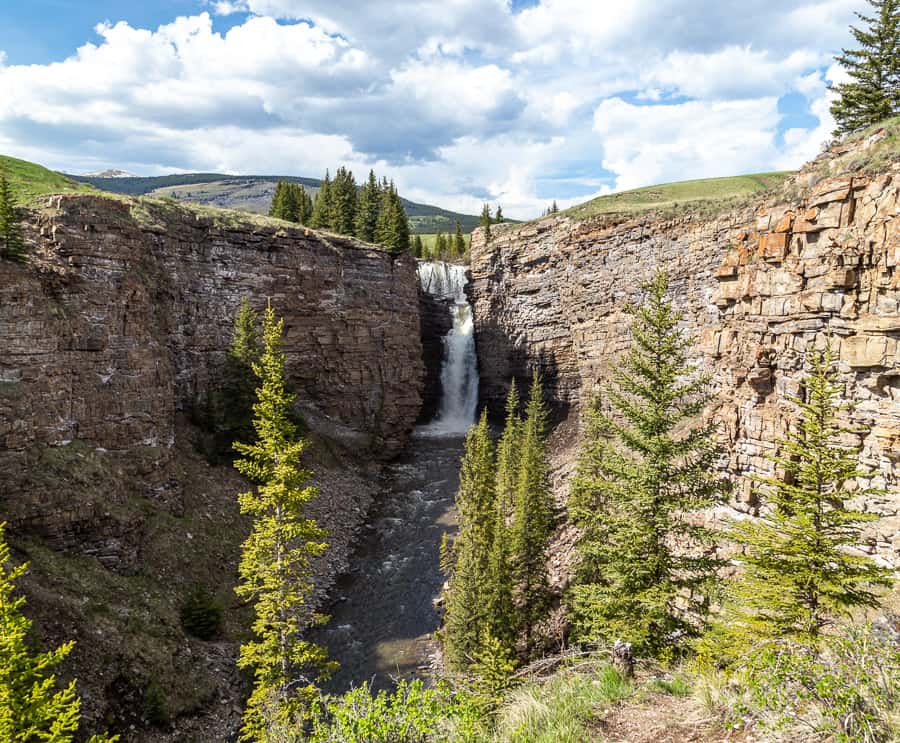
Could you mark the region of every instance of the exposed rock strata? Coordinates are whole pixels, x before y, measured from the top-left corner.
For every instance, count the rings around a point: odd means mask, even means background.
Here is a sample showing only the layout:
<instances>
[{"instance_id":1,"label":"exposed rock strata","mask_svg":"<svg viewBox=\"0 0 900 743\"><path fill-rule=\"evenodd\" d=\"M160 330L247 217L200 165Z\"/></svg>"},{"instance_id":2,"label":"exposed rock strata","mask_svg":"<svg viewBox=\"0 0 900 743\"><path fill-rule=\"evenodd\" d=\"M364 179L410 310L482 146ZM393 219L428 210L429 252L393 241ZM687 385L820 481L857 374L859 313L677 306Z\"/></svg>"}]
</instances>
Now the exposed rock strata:
<instances>
[{"instance_id":1,"label":"exposed rock strata","mask_svg":"<svg viewBox=\"0 0 900 743\"><path fill-rule=\"evenodd\" d=\"M286 370L304 420L317 437L309 459L322 492L313 513L329 531L330 552L316 567L317 600L321 600L336 572L346 569L351 543L374 495L378 461L400 452L420 411L423 371L416 261L348 239L224 212L201 212L162 202L67 196L47 199L28 227L35 249L27 266L0 261L0 521L9 520L13 541L33 566L27 590L46 637L81 639L69 668L79 673L88 718L108 718L132 740L178 740L188 731L199 740L223 740L231 734L240 709L241 681L231 672L235 638L245 632L246 613L233 598L237 555L248 524L237 514L236 493L248 485L227 467L211 468L193 450L196 431L187 420L201 414L229 346L234 315L243 296L261 310L269 299L285 323ZM178 608L197 583L213 588L226 608L225 642L212 645L187 638L179 626ZM184 716L169 733L143 729L142 700L153 683L162 685L166 717Z\"/></svg>"},{"instance_id":2,"label":"exposed rock strata","mask_svg":"<svg viewBox=\"0 0 900 743\"><path fill-rule=\"evenodd\" d=\"M734 475L771 472L766 458L797 414L789 398L800 393L806 351L832 343L848 398L856 403L851 422L872 427L868 436L854 438L862 447L862 463L874 473L872 483L889 491L863 505L885 516L873 528L871 549L900 565L900 273L900 164L888 165L873 177L841 172L840 167L853 153L833 152L808 167L761 206L737 209L713 218L608 217L580 223L553 217L519 227L497 229L488 245L480 231L473 238L471 271L483 399L498 413L511 376L526 378L534 366L543 369L557 410L573 419L594 390L609 378L610 363L629 345L627 304L642 301L639 285L661 266L669 272L673 299L698 343L698 363L713 372L718 399L708 414L719 416L728 446L728 471ZM733 504L739 510L752 512L756 504L745 478Z\"/></svg>"}]
</instances>

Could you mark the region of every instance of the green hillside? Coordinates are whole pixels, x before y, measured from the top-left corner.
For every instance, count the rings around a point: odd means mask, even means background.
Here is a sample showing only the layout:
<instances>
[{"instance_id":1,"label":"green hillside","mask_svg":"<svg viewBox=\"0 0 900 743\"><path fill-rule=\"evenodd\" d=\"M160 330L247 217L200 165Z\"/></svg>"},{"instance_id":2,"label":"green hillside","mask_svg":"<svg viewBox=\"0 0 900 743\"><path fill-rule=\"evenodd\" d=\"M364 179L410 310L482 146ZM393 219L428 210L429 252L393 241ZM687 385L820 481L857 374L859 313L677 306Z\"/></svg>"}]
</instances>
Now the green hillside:
<instances>
[{"instance_id":1,"label":"green hillside","mask_svg":"<svg viewBox=\"0 0 900 743\"><path fill-rule=\"evenodd\" d=\"M152 177L101 178L88 176L71 176L74 180L91 185L98 189L135 196L146 195L168 196L193 203L216 207L248 211L260 214L267 214L278 181L285 180L301 184L315 196L321 181L313 178L269 175L238 176L212 173L191 173ZM410 220L410 226L413 233L423 234L453 231L458 220L463 231L469 233L479 225L479 216L456 213L436 206L414 202L401 198Z\"/></svg>"},{"instance_id":2,"label":"green hillside","mask_svg":"<svg viewBox=\"0 0 900 743\"><path fill-rule=\"evenodd\" d=\"M702 210L703 206L725 205L731 202L779 186L792 172L786 171L676 182L646 187L602 196L571 208L560 213L576 219L580 219L607 214L633 214L650 211L674 211L683 206Z\"/></svg>"},{"instance_id":3,"label":"green hillside","mask_svg":"<svg viewBox=\"0 0 900 743\"><path fill-rule=\"evenodd\" d=\"M47 194L79 192L91 193L96 191L90 185L77 182L59 173L30 162L0 155L0 174L4 175L10 183L18 201L23 204L27 204L36 198Z\"/></svg>"}]
</instances>

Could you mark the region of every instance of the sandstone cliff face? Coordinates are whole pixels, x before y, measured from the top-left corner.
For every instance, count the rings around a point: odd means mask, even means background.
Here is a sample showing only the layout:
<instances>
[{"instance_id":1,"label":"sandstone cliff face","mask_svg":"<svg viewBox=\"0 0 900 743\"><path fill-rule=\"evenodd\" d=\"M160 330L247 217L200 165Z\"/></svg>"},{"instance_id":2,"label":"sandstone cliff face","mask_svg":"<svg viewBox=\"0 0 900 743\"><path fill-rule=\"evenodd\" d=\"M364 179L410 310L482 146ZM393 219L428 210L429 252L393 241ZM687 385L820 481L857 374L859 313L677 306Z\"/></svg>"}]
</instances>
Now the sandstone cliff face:
<instances>
[{"instance_id":1,"label":"sandstone cliff face","mask_svg":"<svg viewBox=\"0 0 900 743\"><path fill-rule=\"evenodd\" d=\"M33 563L26 590L45 639L81 638L68 669L79 675L88 719L108 719L131 740L224 740L232 733L240 713L241 678L233 671L235 639L245 632L247 617L232 595L239 547L248 527L237 511L236 494L248 485L228 467L210 467L195 450L196 429L189 424L215 384L229 345L234 314L243 296L261 311L268 299L284 321L287 373L305 423L316 435L309 459L322 493L312 511L329 532L330 551L316 569L317 599L322 599L336 572L346 568L354 533L360 527L377 487L378 462L399 453L420 412L423 370L416 262L351 240L224 212L194 210L162 202L69 196L48 198L28 228L35 248L27 266L0 262L0 521L7 520L20 557ZM177 610L197 584L212 589L227 612L221 643L201 643L183 634ZM162 687L164 718L180 718L177 727L146 730L144 703L153 686Z\"/></svg>"},{"instance_id":2,"label":"sandstone cliff face","mask_svg":"<svg viewBox=\"0 0 900 743\"><path fill-rule=\"evenodd\" d=\"M610 364L630 344L626 303L641 302L640 284L660 266L669 273L672 296L699 348L697 361L713 373L717 399L708 414L719 417L728 446L728 471L734 475L770 472L769 454L797 414L789 398L800 393L807 350L824 348L828 340L837 355L847 398L856 403L851 422L871 426L871 432L860 440L863 464L873 472L872 483L889 491L864 506L885 516L873 528L870 548L900 566L900 268L900 163L882 165L873 176L848 172L848 165L878 143L876 138L827 153L762 204L740 208L713 218L606 218L580 223L554 217L520 227L497 230L488 245L479 231L473 239L471 272L483 400L498 412L511 375L525 379L532 367L542 368L558 412L574 421L583 403L609 378ZM756 504L745 479L733 507L752 512ZM575 452L569 449L561 459L570 465Z\"/></svg>"}]
</instances>

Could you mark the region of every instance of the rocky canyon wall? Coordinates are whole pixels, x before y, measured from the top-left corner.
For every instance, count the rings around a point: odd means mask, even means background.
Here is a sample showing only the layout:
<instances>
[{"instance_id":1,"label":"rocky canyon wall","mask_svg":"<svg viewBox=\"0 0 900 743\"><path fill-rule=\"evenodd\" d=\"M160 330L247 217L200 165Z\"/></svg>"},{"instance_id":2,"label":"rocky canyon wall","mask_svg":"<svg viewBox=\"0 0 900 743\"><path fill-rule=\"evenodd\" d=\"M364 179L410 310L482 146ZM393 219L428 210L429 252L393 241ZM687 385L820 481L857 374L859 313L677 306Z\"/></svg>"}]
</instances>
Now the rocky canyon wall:
<instances>
[{"instance_id":1,"label":"rocky canyon wall","mask_svg":"<svg viewBox=\"0 0 900 743\"><path fill-rule=\"evenodd\" d=\"M798 412L789 398L800 394L808 351L832 344L847 398L855 403L850 422L867 426L870 432L855 438L862 448L862 462L873 474L871 483L888 491L863 505L885 516L872 528L870 549L900 566L900 260L900 167L895 149L884 152L885 132L829 151L764 200L705 218L684 208L679 216L608 216L578 223L563 217L496 230L488 243L480 230L473 238L471 272L483 400L499 412L511 376L526 380L532 368L542 369L558 415L573 424L587 399L609 379L611 365L630 343L628 304L641 302L640 284L661 267L669 273L672 297L696 343L696 361L713 374L716 403L707 411L718 418L728 446L728 471L734 476L771 472L770 455ZM757 506L747 480L741 479L733 507L750 513ZM572 448L563 457L571 466Z\"/></svg>"},{"instance_id":2,"label":"rocky canyon wall","mask_svg":"<svg viewBox=\"0 0 900 743\"><path fill-rule=\"evenodd\" d=\"M236 494L248 486L229 466L211 467L197 451L199 429L192 425L217 381L230 342L235 312L243 296L259 311L270 301L285 323L286 372L304 423L315 434L308 461L321 492L312 512L328 530L329 553L317 567L317 597L321 599L335 573L345 568L355 534L377 489L378 463L401 451L420 411L424 373L415 260L345 238L229 212L193 209L162 201L65 196L48 198L32 215L26 231L33 251L26 265L0 261L0 521L8 521L18 558L31 560L32 569L25 588L45 640L80 639L66 672L79 675L89 719L107 719L130 740L225 740L240 714L242 681L233 670L235 639L246 633L247 611L233 600L237 556L248 526L237 512ZM226 612L219 643L202 643L185 635L178 610L197 586L209 589ZM144 705L148 694L162 696L162 724L153 729Z\"/></svg>"}]
</instances>

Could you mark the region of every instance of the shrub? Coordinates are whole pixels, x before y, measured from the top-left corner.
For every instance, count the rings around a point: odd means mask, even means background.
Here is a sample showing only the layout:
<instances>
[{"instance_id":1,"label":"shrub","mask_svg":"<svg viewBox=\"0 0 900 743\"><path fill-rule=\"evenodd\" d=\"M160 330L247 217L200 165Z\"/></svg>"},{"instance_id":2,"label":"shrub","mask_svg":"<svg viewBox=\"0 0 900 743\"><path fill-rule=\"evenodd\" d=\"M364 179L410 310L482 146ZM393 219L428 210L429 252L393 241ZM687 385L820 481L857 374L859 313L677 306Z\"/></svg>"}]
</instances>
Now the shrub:
<instances>
[{"instance_id":1,"label":"shrub","mask_svg":"<svg viewBox=\"0 0 900 743\"><path fill-rule=\"evenodd\" d=\"M841 634L824 638L820 649L812 645L782 640L765 643L749 655L740 677L746 688L746 713L758 718L761 728L789 734L794 739L800 730L842 743L880 743L899 739L900 731L900 647L891 639L875 632L868 626L846 628Z\"/></svg>"},{"instance_id":2,"label":"shrub","mask_svg":"<svg viewBox=\"0 0 900 743\"><path fill-rule=\"evenodd\" d=\"M222 619L222 609L211 592L205 586L197 585L180 610L180 617L183 628L189 634L202 640L211 640L217 636L221 627Z\"/></svg>"}]
</instances>

